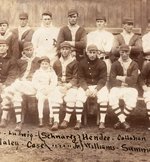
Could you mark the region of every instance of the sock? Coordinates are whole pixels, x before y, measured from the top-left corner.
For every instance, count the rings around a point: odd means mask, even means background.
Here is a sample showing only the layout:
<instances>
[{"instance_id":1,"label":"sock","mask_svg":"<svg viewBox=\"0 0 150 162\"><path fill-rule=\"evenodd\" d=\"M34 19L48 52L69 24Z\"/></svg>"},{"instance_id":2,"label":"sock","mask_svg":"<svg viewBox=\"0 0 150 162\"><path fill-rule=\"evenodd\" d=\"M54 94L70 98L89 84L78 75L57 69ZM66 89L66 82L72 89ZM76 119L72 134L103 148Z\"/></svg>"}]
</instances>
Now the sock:
<instances>
[{"instance_id":1,"label":"sock","mask_svg":"<svg viewBox=\"0 0 150 162\"><path fill-rule=\"evenodd\" d=\"M48 99L49 107L49 113L50 111L49 117L52 118L53 118L53 110L52 105L50 99Z\"/></svg>"},{"instance_id":2,"label":"sock","mask_svg":"<svg viewBox=\"0 0 150 162\"><path fill-rule=\"evenodd\" d=\"M147 111L149 122L150 120L150 102L147 102L146 107L147 107Z\"/></svg>"},{"instance_id":3,"label":"sock","mask_svg":"<svg viewBox=\"0 0 150 162\"><path fill-rule=\"evenodd\" d=\"M53 112L54 122L58 122L59 124L59 117L60 105L54 105L56 106L52 106Z\"/></svg>"},{"instance_id":4,"label":"sock","mask_svg":"<svg viewBox=\"0 0 150 162\"><path fill-rule=\"evenodd\" d=\"M39 118L43 118L43 115L44 103L45 100L41 99L43 98L39 98L38 101L38 114Z\"/></svg>"},{"instance_id":5,"label":"sock","mask_svg":"<svg viewBox=\"0 0 150 162\"><path fill-rule=\"evenodd\" d=\"M68 122L70 121L70 117L71 117L73 110L74 112L74 107L69 107L67 104L66 106L66 114L64 120Z\"/></svg>"},{"instance_id":6,"label":"sock","mask_svg":"<svg viewBox=\"0 0 150 162\"><path fill-rule=\"evenodd\" d=\"M107 110L107 103L103 104L105 103L101 104L99 109L100 113L100 122L101 122L105 123L105 119Z\"/></svg>"},{"instance_id":7,"label":"sock","mask_svg":"<svg viewBox=\"0 0 150 162\"><path fill-rule=\"evenodd\" d=\"M21 118L22 114L21 116L22 108L21 106L16 106L14 107L15 111L16 119L16 123L17 123L21 122Z\"/></svg>"},{"instance_id":8,"label":"sock","mask_svg":"<svg viewBox=\"0 0 150 162\"><path fill-rule=\"evenodd\" d=\"M82 113L83 111L83 107L76 107L76 115L77 121L81 122Z\"/></svg>"},{"instance_id":9,"label":"sock","mask_svg":"<svg viewBox=\"0 0 150 162\"><path fill-rule=\"evenodd\" d=\"M120 122L124 122L124 121L120 107L112 107L112 108L114 112L117 116L118 117Z\"/></svg>"}]
</instances>

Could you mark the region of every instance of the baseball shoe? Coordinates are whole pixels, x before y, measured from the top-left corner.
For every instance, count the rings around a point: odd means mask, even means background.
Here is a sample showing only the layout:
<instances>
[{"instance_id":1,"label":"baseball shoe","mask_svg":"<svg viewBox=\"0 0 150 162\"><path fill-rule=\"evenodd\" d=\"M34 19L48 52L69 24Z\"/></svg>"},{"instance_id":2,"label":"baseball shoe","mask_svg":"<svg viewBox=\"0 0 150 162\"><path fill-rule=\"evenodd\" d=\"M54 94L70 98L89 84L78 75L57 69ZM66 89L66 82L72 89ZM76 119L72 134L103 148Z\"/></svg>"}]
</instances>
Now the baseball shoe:
<instances>
[{"instance_id":1,"label":"baseball shoe","mask_svg":"<svg viewBox=\"0 0 150 162\"><path fill-rule=\"evenodd\" d=\"M77 121L75 127L74 128L75 130L79 130L81 127L81 122L79 121Z\"/></svg>"},{"instance_id":2,"label":"baseball shoe","mask_svg":"<svg viewBox=\"0 0 150 162\"><path fill-rule=\"evenodd\" d=\"M114 129L120 129L121 127L121 122L120 121L115 124L114 125Z\"/></svg>"},{"instance_id":3,"label":"baseball shoe","mask_svg":"<svg viewBox=\"0 0 150 162\"><path fill-rule=\"evenodd\" d=\"M17 124L15 128L15 131L21 131L22 129L22 123L20 122L18 123Z\"/></svg>"},{"instance_id":4,"label":"baseball shoe","mask_svg":"<svg viewBox=\"0 0 150 162\"><path fill-rule=\"evenodd\" d=\"M62 129L66 129L68 126L68 121L66 121L64 120L60 125L61 130Z\"/></svg>"},{"instance_id":5,"label":"baseball shoe","mask_svg":"<svg viewBox=\"0 0 150 162\"><path fill-rule=\"evenodd\" d=\"M105 129L105 124L102 122L100 122L99 127L99 129Z\"/></svg>"},{"instance_id":6,"label":"baseball shoe","mask_svg":"<svg viewBox=\"0 0 150 162\"><path fill-rule=\"evenodd\" d=\"M126 131L129 131L131 127L130 127L129 123L127 123L126 121L122 123L123 126Z\"/></svg>"},{"instance_id":7,"label":"baseball shoe","mask_svg":"<svg viewBox=\"0 0 150 162\"><path fill-rule=\"evenodd\" d=\"M52 131L57 131L58 129L58 122L54 122L53 126L51 128Z\"/></svg>"},{"instance_id":8,"label":"baseball shoe","mask_svg":"<svg viewBox=\"0 0 150 162\"><path fill-rule=\"evenodd\" d=\"M1 128L5 128L7 126L7 122L6 119L1 119L0 126Z\"/></svg>"},{"instance_id":9,"label":"baseball shoe","mask_svg":"<svg viewBox=\"0 0 150 162\"><path fill-rule=\"evenodd\" d=\"M53 118L51 116L49 119L49 126L51 127L53 124Z\"/></svg>"},{"instance_id":10,"label":"baseball shoe","mask_svg":"<svg viewBox=\"0 0 150 162\"><path fill-rule=\"evenodd\" d=\"M41 118L39 118L39 122L38 126L41 127L43 127L43 119Z\"/></svg>"}]
</instances>

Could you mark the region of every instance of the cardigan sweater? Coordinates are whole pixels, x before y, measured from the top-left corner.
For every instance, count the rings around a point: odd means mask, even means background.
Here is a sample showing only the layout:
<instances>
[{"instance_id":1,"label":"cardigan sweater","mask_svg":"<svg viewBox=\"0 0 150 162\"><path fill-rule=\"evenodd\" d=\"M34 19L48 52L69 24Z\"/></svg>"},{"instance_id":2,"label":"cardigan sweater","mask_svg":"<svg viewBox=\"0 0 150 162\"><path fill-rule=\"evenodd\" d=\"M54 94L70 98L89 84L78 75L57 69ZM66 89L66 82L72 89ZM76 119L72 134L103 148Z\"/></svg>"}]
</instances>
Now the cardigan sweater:
<instances>
[{"instance_id":1,"label":"cardigan sweater","mask_svg":"<svg viewBox=\"0 0 150 162\"><path fill-rule=\"evenodd\" d=\"M73 61L69 63L66 67L66 77L65 81L67 83L71 83L72 86L76 86L78 85L77 80L78 64L79 63L75 60L73 60ZM59 59L55 61L53 65L53 69L54 69L58 77L58 81L61 83L65 82L64 81L62 81L63 74L62 69L62 65L60 60Z\"/></svg>"},{"instance_id":2,"label":"cardigan sweater","mask_svg":"<svg viewBox=\"0 0 150 162\"><path fill-rule=\"evenodd\" d=\"M84 53L84 51L86 47L86 32L84 28L83 27L79 27L75 35L75 44L76 56L77 60L81 60L79 59L82 58ZM65 41L72 41L72 37L71 32L68 26L65 26L61 28L58 35L57 42L57 49L60 50L60 44Z\"/></svg>"},{"instance_id":3,"label":"cardigan sweater","mask_svg":"<svg viewBox=\"0 0 150 162\"><path fill-rule=\"evenodd\" d=\"M124 74L124 71L122 66L120 62L121 61L117 61L112 64L110 74L110 81L111 87L121 87L122 85L122 81L119 80L115 77L120 76L125 76L125 84L126 82L127 86L132 87L136 87L138 76L138 66L136 62L132 60L128 68L127 69L126 74Z\"/></svg>"}]
</instances>

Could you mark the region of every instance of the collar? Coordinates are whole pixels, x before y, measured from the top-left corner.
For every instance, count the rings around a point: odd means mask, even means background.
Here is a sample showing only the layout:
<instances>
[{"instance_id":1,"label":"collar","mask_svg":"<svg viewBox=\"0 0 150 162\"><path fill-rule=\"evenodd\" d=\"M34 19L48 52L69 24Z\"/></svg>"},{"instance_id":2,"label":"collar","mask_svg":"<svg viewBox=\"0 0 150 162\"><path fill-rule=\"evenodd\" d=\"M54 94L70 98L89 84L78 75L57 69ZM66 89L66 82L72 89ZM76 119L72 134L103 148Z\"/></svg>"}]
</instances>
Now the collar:
<instances>
[{"instance_id":1,"label":"collar","mask_svg":"<svg viewBox=\"0 0 150 162\"><path fill-rule=\"evenodd\" d=\"M71 26L68 22L68 25L69 29L78 28L80 27L78 26L80 25L76 24L73 26Z\"/></svg>"},{"instance_id":2,"label":"collar","mask_svg":"<svg viewBox=\"0 0 150 162\"><path fill-rule=\"evenodd\" d=\"M128 35L133 36L135 34L133 32L129 33L128 33L124 30L120 33L124 36Z\"/></svg>"},{"instance_id":3,"label":"collar","mask_svg":"<svg viewBox=\"0 0 150 162\"><path fill-rule=\"evenodd\" d=\"M0 39L6 39L13 34L12 33L9 29L7 29L4 35L0 35Z\"/></svg>"},{"instance_id":4,"label":"collar","mask_svg":"<svg viewBox=\"0 0 150 162\"><path fill-rule=\"evenodd\" d=\"M121 58L118 59L118 60L121 64L125 63L129 63L129 65L132 61L132 59L130 58L126 61L128 62L123 62Z\"/></svg>"}]
</instances>

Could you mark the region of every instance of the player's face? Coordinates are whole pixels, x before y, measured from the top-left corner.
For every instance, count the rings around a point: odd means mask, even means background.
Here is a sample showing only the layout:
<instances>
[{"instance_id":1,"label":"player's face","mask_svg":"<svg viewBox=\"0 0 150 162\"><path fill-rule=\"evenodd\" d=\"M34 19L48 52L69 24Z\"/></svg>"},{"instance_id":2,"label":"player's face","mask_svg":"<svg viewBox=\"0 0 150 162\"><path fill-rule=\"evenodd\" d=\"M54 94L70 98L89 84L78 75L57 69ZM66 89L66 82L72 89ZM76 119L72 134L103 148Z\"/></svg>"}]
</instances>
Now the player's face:
<instances>
[{"instance_id":1,"label":"player's face","mask_svg":"<svg viewBox=\"0 0 150 162\"><path fill-rule=\"evenodd\" d=\"M98 51L94 50L90 50L92 51L87 51L87 55L90 60L92 61L96 59L98 55Z\"/></svg>"},{"instance_id":2,"label":"player's face","mask_svg":"<svg viewBox=\"0 0 150 162\"><path fill-rule=\"evenodd\" d=\"M61 56L64 58L67 58L71 53L71 48L67 47L62 47L60 51L61 52Z\"/></svg>"},{"instance_id":3,"label":"player's face","mask_svg":"<svg viewBox=\"0 0 150 162\"><path fill-rule=\"evenodd\" d=\"M40 65L40 66L43 70L47 70L50 66L50 63L44 60L43 60Z\"/></svg>"},{"instance_id":4,"label":"player's face","mask_svg":"<svg viewBox=\"0 0 150 162\"><path fill-rule=\"evenodd\" d=\"M30 47L30 48L23 50L23 55L24 55L29 58L31 58L33 55L34 51L33 47Z\"/></svg>"},{"instance_id":5,"label":"player's face","mask_svg":"<svg viewBox=\"0 0 150 162\"><path fill-rule=\"evenodd\" d=\"M0 24L0 34L5 34L6 30L8 29L8 25L6 24Z\"/></svg>"},{"instance_id":6,"label":"player's face","mask_svg":"<svg viewBox=\"0 0 150 162\"><path fill-rule=\"evenodd\" d=\"M49 15L43 15L42 18L42 22L44 27L49 27L51 25L52 19Z\"/></svg>"},{"instance_id":7,"label":"player's face","mask_svg":"<svg viewBox=\"0 0 150 162\"><path fill-rule=\"evenodd\" d=\"M76 24L77 24L78 15L77 14L73 14L69 16L68 17L68 21L71 26L75 25Z\"/></svg>"},{"instance_id":8,"label":"player's face","mask_svg":"<svg viewBox=\"0 0 150 162\"><path fill-rule=\"evenodd\" d=\"M124 24L124 28L123 26L124 30L128 33L131 33L133 30L133 23L127 23L129 24Z\"/></svg>"},{"instance_id":9,"label":"player's face","mask_svg":"<svg viewBox=\"0 0 150 162\"><path fill-rule=\"evenodd\" d=\"M8 45L6 44L0 44L0 56L2 56L7 53L8 47Z\"/></svg>"},{"instance_id":10,"label":"player's face","mask_svg":"<svg viewBox=\"0 0 150 162\"><path fill-rule=\"evenodd\" d=\"M21 18L19 19L20 25L21 27L25 27L27 25L28 21L28 19L26 18Z\"/></svg>"},{"instance_id":11,"label":"player's face","mask_svg":"<svg viewBox=\"0 0 150 162\"><path fill-rule=\"evenodd\" d=\"M96 24L97 28L101 30L101 29L105 28L106 24L107 23L103 20L96 20Z\"/></svg>"},{"instance_id":12,"label":"player's face","mask_svg":"<svg viewBox=\"0 0 150 162\"><path fill-rule=\"evenodd\" d=\"M119 51L121 59L123 60L121 61L127 61L129 59L130 51L128 49L127 51L123 50L124 51Z\"/></svg>"}]
</instances>

